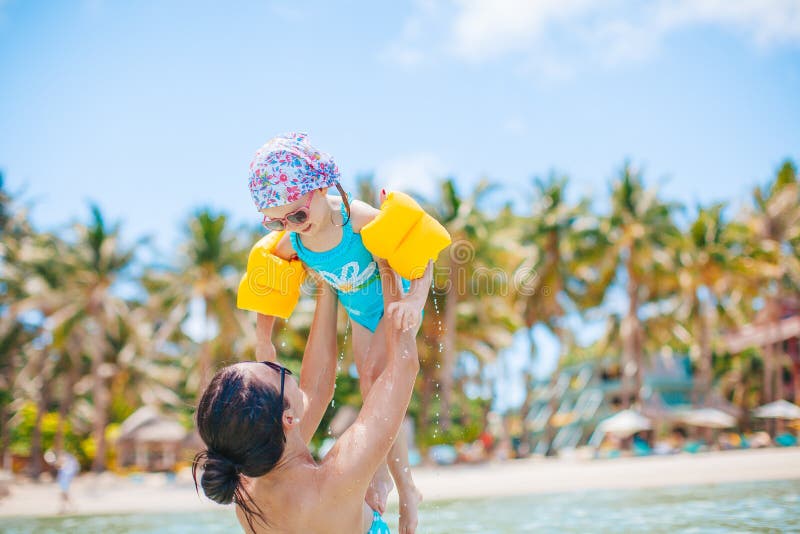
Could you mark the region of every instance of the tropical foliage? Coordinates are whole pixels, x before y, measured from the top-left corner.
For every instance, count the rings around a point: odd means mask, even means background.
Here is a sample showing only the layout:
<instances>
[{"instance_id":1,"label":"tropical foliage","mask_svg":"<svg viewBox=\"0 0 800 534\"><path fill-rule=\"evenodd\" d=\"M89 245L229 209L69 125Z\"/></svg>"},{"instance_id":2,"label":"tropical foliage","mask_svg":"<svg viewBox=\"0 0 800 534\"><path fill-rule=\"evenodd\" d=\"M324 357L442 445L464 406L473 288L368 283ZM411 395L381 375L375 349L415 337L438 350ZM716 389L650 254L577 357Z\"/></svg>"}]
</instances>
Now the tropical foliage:
<instances>
[{"instance_id":1,"label":"tropical foliage","mask_svg":"<svg viewBox=\"0 0 800 534\"><path fill-rule=\"evenodd\" d=\"M572 199L567 176L536 178L521 196L484 181L461 191L454 179L441 180L438 196L420 200L452 233L454 244L438 261L419 339L422 368L411 408L422 444L473 438L480 432L491 404L492 368L520 330L530 332L530 362L539 357L533 331L544 326L560 341L562 362L610 357L618 362L628 403L637 401L650 356L666 352L689 354L695 370L697 402L714 391L740 406L799 394L798 362L791 362L779 342L730 354L724 333L753 322L777 320L800 301L800 191L795 164L787 160L767 183L754 191L749 207L737 213L723 203L686 209L648 186L641 172L627 163L620 168L602 212L587 198ZM26 206L4 187L0 176L0 454L29 456L32 475L40 472L42 452L49 447L67 447L97 471L107 468L111 455L110 430L143 404L174 413L189 426L196 397L217 366L254 356L254 317L235 308L235 290L250 245L258 234L253 227L234 227L227 216L210 208L199 209L186 220L180 252L164 261L146 262L139 258L153 251L146 240L125 241L120 224L107 221L98 207L91 207L87 218L63 233L41 232L30 223ZM290 367L298 368L314 305L308 296L290 321L276 324L276 348ZM342 321L339 386L326 423L339 405L360 402L356 380L351 374L347 327ZM577 330L583 320L607 322L605 334L587 342ZM357 184L360 196L374 203L378 193L368 176Z\"/></svg>"}]
</instances>

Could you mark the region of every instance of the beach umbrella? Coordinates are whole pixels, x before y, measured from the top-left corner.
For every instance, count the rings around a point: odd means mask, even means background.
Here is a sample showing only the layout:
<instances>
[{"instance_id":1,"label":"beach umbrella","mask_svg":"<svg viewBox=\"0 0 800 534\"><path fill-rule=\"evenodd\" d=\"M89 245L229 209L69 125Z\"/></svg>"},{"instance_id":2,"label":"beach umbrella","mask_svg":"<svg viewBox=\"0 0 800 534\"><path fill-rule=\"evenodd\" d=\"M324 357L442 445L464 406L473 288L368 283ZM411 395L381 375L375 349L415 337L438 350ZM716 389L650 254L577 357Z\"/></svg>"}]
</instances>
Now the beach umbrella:
<instances>
[{"instance_id":1,"label":"beach umbrella","mask_svg":"<svg viewBox=\"0 0 800 534\"><path fill-rule=\"evenodd\" d=\"M652 425L649 419L638 412L630 409L626 409L600 422L596 430L599 433L613 434L622 437L627 437L640 431L652 429Z\"/></svg>"},{"instance_id":2,"label":"beach umbrella","mask_svg":"<svg viewBox=\"0 0 800 534\"><path fill-rule=\"evenodd\" d=\"M679 420L689 425L710 428L728 428L736 426L736 418L720 410L713 408L702 408L687 411L682 413L678 416Z\"/></svg>"},{"instance_id":3,"label":"beach umbrella","mask_svg":"<svg viewBox=\"0 0 800 534\"><path fill-rule=\"evenodd\" d=\"M798 406L785 400L779 400L764 405L754 410L754 416L761 418L789 419L791 420L800 419L800 406Z\"/></svg>"}]
</instances>

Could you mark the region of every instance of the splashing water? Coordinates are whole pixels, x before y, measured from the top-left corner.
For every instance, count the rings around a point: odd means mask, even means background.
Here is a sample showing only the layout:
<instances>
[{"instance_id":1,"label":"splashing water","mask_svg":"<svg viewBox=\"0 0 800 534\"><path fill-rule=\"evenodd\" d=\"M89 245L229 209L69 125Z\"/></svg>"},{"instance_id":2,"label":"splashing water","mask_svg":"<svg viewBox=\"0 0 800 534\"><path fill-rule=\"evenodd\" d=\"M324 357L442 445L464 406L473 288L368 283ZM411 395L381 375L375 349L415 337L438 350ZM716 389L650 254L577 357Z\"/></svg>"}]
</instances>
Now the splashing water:
<instances>
[{"instance_id":1,"label":"splashing water","mask_svg":"<svg viewBox=\"0 0 800 534\"><path fill-rule=\"evenodd\" d=\"M280 339L282 340L280 344L281 347L285 347L285 342L288 331L288 321L284 320L280 331Z\"/></svg>"},{"instance_id":2,"label":"splashing water","mask_svg":"<svg viewBox=\"0 0 800 534\"><path fill-rule=\"evenodd\" d=\"M441 340L443 339L445 329L442 323L442 317L437 296L436 286L432 284L432 298L436 317L437 331L437 337L439 341L437 349L438 354L435 366L437 370L441 368L441 363L444 351L444 344ZM440 413L438 409L434 414L434 422L433 437L435 441L438 438L441 427ZM436 390L434 394L434 402L439 403L439 394L440 384L438 377L434 382L434 386Z\"/></svg>"},{"instance_id":3,"label":"splashing water","mask_svg":"<svg viewBox=\"0 0 800 534\"><path fill-rule=\"evenodd\" d=\"M336 371L338 375L342 370L344 360L345 352L345 347L347 343L348 337L350 330L350 321L348 320L345 326L345 329L343 337L343 341L338 354ZM335 399L332 398L330 406L335 409ZM334 390L335 391L338 381L334 381Z\"/></svg>"},{"instance_id":4,"label":"splashing water","mask_svg":"<svg viewBox=\"0 0 800 534\"><path fill-rule=\"evenodd\" d=\"M342 345L339 352L337 366L337 373L341 372L345 354L345 347L347 343L350 330L350 321L348 320L345 326L345 330L344 332Z\"/></svg>"}]
</instances>

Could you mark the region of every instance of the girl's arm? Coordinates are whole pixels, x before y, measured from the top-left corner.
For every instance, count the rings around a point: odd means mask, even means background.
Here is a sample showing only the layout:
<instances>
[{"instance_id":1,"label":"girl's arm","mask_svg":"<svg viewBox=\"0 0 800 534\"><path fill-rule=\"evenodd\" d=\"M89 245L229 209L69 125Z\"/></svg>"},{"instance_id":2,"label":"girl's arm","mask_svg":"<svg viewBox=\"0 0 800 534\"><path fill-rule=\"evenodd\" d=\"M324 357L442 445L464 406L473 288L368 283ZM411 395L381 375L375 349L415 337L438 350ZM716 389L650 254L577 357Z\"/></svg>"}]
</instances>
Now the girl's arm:
<instances>
[{"instance_id":1,"label":"girl's arm","mask_svg":"<svg viewBox=\"0 0 800 534\"><path fill-rule=\"evenodd\" d=\"M374 343L386 342L386 366L370 390L356 420L340 438L325 458L322 464L330 474L326 479L329 485L327 495L350 495L354 492L363 496L376 470L384 460L398 433L410 400L416 376L420 369L414 332L395 329L390 322L383 319L373 336ZM399 285L398 277L383 261L379 261L384 288ZM384 299L387 306L392 300L391 291L384 291Z\"/></svg>"},{"instance_id":2,"label":"girl's arm","mask_svg":"<svg viewBox=\"0 0 800 534\"><path fill-rule=\"evenodd\" d=\"M256 324L256 344L255 351L257 361L270 361L274 362L277 360L276 351L271 339L273 327L276 318L274 316L258 313Z\"/></svg>"},{"instance_id":3,"label":"girl's arm","mask_svg":"<svg viewBox=\"0 0 800 534\"><path fill-rule=\"evenodd\" d=\"M271 339L274 324L277 317L258 313L256 324L256 343L255 352L257 361L271 361L275 362L277 358L276 350ZM278 243L274 251L275 255L285 260L290 260L297 256L293 248L288 234L285 234Z\"/></svg>"},{"instance_id":4,"label":"girl's arm","mask_svg":"<svg viewBox=\"0 0 800 534\"><path fill-rule=\"evenodd\" d=\"M402 300L386 305L386 314L397 329L412 329L420 324L422 316L422 310L428 297L429 289L431 285L431 279L427 273L420 278L411 280L408 293L403 296L401 288L397 289ZM355 200L351 205L351 223L353 230L357 233L380 213L378 209L363 202ZM385 192L381 192L381 201L385 200ZM427 268L432 270L432 261Z\"/></svg>"},{"instance_id":5,"label":"girl's arm","mask_svg":"<svg viewBox=\"0 0 800 534\"><path fill-rule=\"evenodd\" d=\"M304 397L304 414L300 423L300 431L306 443L309 443L333 397L336 377L337 357L337 339L336 335L337 317L337 295L327 284L320 282L315 312L302 361L299 385Z\"/></svg>"}]
</instances>

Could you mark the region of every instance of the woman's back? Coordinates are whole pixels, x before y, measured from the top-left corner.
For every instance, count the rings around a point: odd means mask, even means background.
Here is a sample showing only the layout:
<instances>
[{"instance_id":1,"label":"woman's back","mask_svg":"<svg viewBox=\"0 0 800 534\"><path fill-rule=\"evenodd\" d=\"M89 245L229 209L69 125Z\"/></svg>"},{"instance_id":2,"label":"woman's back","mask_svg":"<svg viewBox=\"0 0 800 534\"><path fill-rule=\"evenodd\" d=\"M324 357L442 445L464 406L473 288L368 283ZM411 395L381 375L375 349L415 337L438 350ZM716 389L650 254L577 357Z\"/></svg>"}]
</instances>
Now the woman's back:
<instances>
[{"instance_id":1,"label":"woman's back","mask_svg":"<svg viewBox=\"0 0 800 534\"><path fill-rule=\"evenodd\" d=\"M261 511L268 525L257 519L252 520L254 529L249 527L246 515L241 507L237 506L237 518L245 531L266 534L309 532L322 534L359 533L368 531L372 518L372 513L364 502L364 497L357 491L341 491L341 485L336 480L336 473L324 462L320 465L312 461L283 472L277 469L274 477L269 475L248 481L246 488L254 503Z\"/></svg>"}]
</instances>

